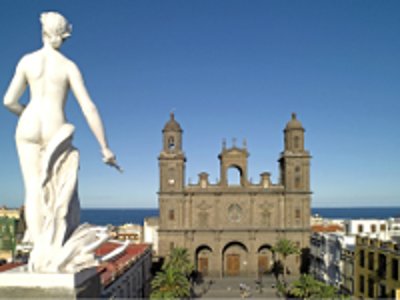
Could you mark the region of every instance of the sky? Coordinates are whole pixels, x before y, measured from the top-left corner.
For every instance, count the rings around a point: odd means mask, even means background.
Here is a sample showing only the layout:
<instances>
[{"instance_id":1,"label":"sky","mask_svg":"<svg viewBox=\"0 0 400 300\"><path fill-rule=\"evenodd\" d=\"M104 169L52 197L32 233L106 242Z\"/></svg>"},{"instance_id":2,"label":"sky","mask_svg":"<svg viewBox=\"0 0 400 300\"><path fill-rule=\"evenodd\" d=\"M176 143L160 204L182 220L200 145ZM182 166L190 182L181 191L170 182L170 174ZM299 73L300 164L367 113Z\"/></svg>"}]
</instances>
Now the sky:
<instances>
[{"instance_id":1,"label":"sky","mask_svg":"<svg viewBox=\"0 0 400 300\"><path fill-rule=\"evenodd\" d=\"M125 171L122 175L102 163L99 145L90 130L75 99L70 94L66 109L68 121L77 126L74 143L80 151L79 193L82 207L154 208L158 206L158 155L161 150L162 130L172 110L184 130L183 147L187 157L186 181L196 182L200 172L208 171L212 183L219 177L219 154L223 137L230 143L236 137L239 145L245 137L249 153L248 172L254 183L259 180L259 173L271 171L273 183L277 183L279 177L277 160L283 148L283 130L293 111L306 129L305 145L312 155L311 172L312 203L313 207L398 206L400 202L400 100L400 1L314 1L182 0L138 1L134 0L50 1L3 0L0 4L0 95L4 95L19 60L23 55L41 48L40 12L59 11L74 25L72 35L60 50L78 65L85 78L87 87L102 116L111 148ZM14 140L17 117L0 106L0 205L15 207L23 205L24 191ZM27 91L21 99L22 104L30 101Z\"/></svg>"}]
</instances>

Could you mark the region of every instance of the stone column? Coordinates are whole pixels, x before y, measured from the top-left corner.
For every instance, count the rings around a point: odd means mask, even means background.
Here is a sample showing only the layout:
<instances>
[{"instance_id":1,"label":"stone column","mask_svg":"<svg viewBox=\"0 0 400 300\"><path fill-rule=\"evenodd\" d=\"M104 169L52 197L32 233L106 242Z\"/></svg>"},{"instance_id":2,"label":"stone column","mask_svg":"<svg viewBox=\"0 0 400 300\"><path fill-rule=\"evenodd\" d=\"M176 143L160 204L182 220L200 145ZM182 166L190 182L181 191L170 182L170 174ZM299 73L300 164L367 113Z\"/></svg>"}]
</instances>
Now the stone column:
<instances>
[{"instance_id":1,"label":"stone column","mask_svg":"<svg viewBox=\"0 0 400 300\"><path fill-rule=\"evenodd\" d=\"M189 217L188 215L189 219L189 229L193 229L193 200L192 195L194 194L190 193L189 194Z\"/></svg>"},{"instance_id":2,"label":"stone column","mask_svg":"<svg viewBox=\"0 0 400 300\"><path fill-rule=\"evenodd\" d=\"M249 223L249 227L253 228L255 227L254 220L254 208L255 198L255 194L250 194L250 212Z\"/></svg>"}]
</instances>

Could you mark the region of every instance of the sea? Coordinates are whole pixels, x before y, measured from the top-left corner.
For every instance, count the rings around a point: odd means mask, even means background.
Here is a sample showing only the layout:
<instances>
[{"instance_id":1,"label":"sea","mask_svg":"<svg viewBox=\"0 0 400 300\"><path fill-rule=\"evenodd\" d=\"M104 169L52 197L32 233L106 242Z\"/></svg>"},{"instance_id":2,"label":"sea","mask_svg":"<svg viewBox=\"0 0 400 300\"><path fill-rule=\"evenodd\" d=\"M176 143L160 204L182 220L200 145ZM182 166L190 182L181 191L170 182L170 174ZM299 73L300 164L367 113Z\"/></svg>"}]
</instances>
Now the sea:
<instances>
[{"instance_id":1,"label":"sea","mask_svg":"<svg viewBox=\"0 0 400 300\"><path fill-rule=\"evenodd\" d=\"M102 208L90 209L81 209L81 222L87 222L91 224L104 226L109 224L117 226L128 223L139 224L143 225L144 219L148 217L154 217L159 216L159 212L158 208L138 208L134 209L130 208L124 209L114 209ZM371 218L376 219L386 219L391 217L400 218L400 207L356 207L352 208L312 208L312 213L313 215L317 214L323 218L336 219L367 219Z\"/></svg>"}]
</instances>

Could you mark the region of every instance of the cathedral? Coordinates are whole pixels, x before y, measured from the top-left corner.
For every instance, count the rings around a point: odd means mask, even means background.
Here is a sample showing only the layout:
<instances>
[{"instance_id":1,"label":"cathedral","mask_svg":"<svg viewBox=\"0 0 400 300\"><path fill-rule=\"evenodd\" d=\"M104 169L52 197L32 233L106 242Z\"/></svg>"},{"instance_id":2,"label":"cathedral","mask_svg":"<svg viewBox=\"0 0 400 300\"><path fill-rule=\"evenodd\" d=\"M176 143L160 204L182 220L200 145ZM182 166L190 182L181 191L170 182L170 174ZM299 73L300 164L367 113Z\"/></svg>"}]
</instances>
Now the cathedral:
<instances>
[{"instance_id":1,"label":"cathedral","mask_svg":"<svg viewBox=\"0 0 400 300\"><path fill-rule=\"evenodd\" d=\"M207 172L200 173L197 183L185 184L185 170L186 158L183 149L182 137L183 131L172 112L162 131L163 147L158 159L160 176L159 197L160 220L159 227L159 255L166 256L173 247L183 247L188 249L196 269L205 276L223 277L228 276L254 276L271 270L273 263L272 248L279 239L285 238L293 241L306 254L309 247L310 227L310 205L311 201L310 180L310 154L304 147L304 128L294 113L284 129L284 149L279 158L280 176L279 182L273 183L268 172L261 173L258 183L252 183L248 178L248 160L249 153L245 144L241 148L234 145L228 148L224 142L218 157L220 165L220 179L215 183L210 183ZM289 256L287 262L290 272L294 274L299 273L304 262L301 254ZM237 184L231 184L228 180L228 171L233 168L237 170L240 177Z\"/></svg>"}]
</instances>

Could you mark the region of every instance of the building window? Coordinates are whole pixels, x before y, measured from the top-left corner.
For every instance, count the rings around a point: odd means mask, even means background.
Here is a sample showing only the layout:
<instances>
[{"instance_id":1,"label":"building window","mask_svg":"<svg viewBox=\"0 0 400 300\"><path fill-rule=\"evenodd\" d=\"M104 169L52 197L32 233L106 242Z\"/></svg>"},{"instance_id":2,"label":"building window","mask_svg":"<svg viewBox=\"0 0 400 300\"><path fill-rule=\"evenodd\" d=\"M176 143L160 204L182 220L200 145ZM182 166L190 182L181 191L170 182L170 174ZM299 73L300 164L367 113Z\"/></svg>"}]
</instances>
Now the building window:
<instances>
[{"instance_id":1,"label":"building window","mask_svg":"<svg viewBox=\"0 0 400 300\"><path fill-rule=\"evenodd\" d=\"M368 281L368 297L373 298L374 298L374 280L371 278L369 278Z\"/></svg>"},{"instance_id":2,"label":"building window","mask_svg":"<svg viewBox=\"0 0 400 300\"><path fill-rule=\"evenodd\" d=\"M386 224L381 224L380 227L380 231L386 231Z\"/></svg>"},{"instance_id":3,"label":"building window","mask_svg":"<svg viewBox=\"0 0 400 300\"><path fill-rule=\"evenodd\" d=\"M360 224L358 226L358 233L362 233L363 231L363 226L364 225Z\"/></svg>"},{"instance_id":4,"label":"building window","mask_svg":"<svg viewBox=\"0 0 400 300\"><path fill-rule=\"evenodd\" d=\"M369 252L368 255L368 268L369 270L373 270L374 268L374 254L373 252Z\"/></svg>"},{"instance_id":5,"label":"building window","mask_svg":"<svg viewBox=\"0 0 400 300\"><path fill-rule=\"evenodd\" d=\"M365 286L364 277L365 276L361 275L359 277L359 291L362 295L363 294L365 290Z\"/></svg>"},{"instance_id":6,"label":"building window","mask_svg":"<svg viewBox=\"0 0 400 300\"><path fill-rule=\"evenodd\" d=\"M399 279L398 264L398 259L394 258L392 258L392 279L397 280Z\"/></svg>"},{"instance_id":7,"label":"building window","mask_svg":"<svg viewBox=\"0 0 400 300\"><path fill-rule=\"evenodd\" d=\"M383 254L379 254L378 259L378 276L382 279L384 279L386 276L386 256Z\"/></svg>"},{"instance_id":8,"label":"building window","mask_svg":"<svg viewBox=\"0 0 400 300\"><path fill-rule=\"evenodd\" d=\"M345 226L345 230L347 236L350 232L350 224L346 223Z\"/></svg>"},{"instance_id":9,"label":"building window","mask_svg":"<svg viewBox=\"0 0 400 300\"><path fill-rule=\"evenodd\" d=\"M371 232L374 233L376 232L376 225L374 224L372 225L371 226Z\"/></svg>"},{"instance_id":10,"label":"building window","mask_svg":"<svg viewBox=\"0 0 400 300\"><path fill-rule=\"evenodd\" d=\"M170 150L174 150L175 148L175 141L173 137L169 137L168 142L168 149Z\"/></svg>"},{"instance_id":11,"label":"building window","mask_svg":"<svg viewBox=\"0 0 400 300\"><path fill-rule=\"evenodd\" d=\"M170 248L169 246L170 250L173 250L175 247L174 242L170 242Z\"/></svg>"},{"instance_id":12,"label":"building window","mask_svg":"<svg viewBox=\"0 0 400 300\"><path fill-rule=\"evenodd\" d=\"M168 217L170 221L176 220L175 219L175 214L174 210L170 209L172 210L169 210L169 214Z\"/></svg>"},{"instance_id":13,"label":"building window","mask_svg":"<svg viewBox=\"0 0 400 300\"><path fill-rule=\"evenodd\" d=\"M386 298L387 297L386 292L386 286L384 284L380 284L379 287L379 292L378 297L382 298Z\"/></svg>"},{"instance_id":14,"label":"building window","mask_svg":"<svg viewBox=\"0 0 400 300\"><path fill-rule=\"evenodd\" d=\"M295 218L300 219L301 217L301 213L299 208L298 207L295 211Z\"/></svg>"},{"instance_id":15,"label":"building window","mask_svg":"<svg viewBox=\"0 0 400 300\"><path fill-rule=\"evenodd\" d=\"M359 265L362 267L364 267L364 250L360 250L359 257Z\"/></svg>"}]
</instances>

